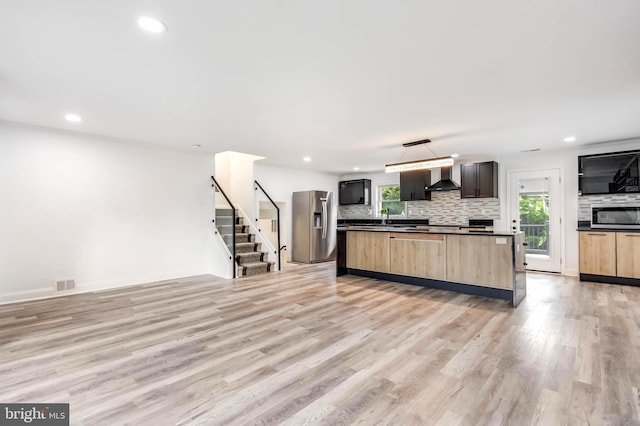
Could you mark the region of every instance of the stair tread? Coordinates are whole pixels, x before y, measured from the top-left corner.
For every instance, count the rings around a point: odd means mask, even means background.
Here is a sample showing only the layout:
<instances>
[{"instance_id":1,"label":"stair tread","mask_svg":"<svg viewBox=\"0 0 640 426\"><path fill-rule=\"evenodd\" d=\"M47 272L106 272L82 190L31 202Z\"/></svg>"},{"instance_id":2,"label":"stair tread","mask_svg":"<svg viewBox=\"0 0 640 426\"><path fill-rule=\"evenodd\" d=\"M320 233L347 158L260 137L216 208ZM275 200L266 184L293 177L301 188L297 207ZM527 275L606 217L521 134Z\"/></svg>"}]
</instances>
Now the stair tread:
<instances>
[{"instance_id":1,"label":"stair tread","mask_svg":"<svg viewBox=\"0 0 640 426\"><path fill-rule=\"evenodd\" d=\"M249 267L260 266L270 264L275 264L275 262L267 261L259 261L257 262L251 262L244 264L241 265L244 267Z\"/></svg>"}]
</instances>

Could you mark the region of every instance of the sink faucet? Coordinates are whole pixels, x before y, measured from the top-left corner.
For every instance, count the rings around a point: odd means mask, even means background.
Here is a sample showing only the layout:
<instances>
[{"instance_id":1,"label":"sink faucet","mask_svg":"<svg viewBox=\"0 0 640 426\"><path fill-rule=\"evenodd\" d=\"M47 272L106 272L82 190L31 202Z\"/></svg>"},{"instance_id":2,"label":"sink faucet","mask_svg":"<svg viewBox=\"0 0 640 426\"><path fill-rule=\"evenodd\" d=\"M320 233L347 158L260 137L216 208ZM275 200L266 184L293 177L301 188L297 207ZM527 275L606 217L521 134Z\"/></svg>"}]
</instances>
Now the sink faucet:
<instances>
[{"instance_id":1,"label":"sink faucet","mask_svg":"<svg viewBox=\"0 0 640 426\"><path fill-rule=\"evenodd\" d=\"M386 218L384 217L382 218L381 223L382 225L386 225L388 223L389 219L389 209L387 208L385 208L381 210L381 213L386 214Z\"/></svg>"}]
</instances>

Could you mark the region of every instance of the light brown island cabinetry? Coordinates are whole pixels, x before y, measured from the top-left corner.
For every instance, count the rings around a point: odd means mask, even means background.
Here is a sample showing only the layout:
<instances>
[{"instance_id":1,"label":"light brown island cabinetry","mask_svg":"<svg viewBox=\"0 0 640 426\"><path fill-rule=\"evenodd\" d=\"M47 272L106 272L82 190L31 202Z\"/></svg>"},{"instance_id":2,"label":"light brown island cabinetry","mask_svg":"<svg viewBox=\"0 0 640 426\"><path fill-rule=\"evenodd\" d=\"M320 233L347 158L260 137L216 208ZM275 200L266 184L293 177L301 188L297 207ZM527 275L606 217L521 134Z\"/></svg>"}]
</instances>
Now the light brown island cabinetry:
<instances>
[{"instance_id":1,"label":"light brown island cabinetry","mask_svg":"<svg viewBox=\"0 0 640 426\"><path fill-rule=\"evenodd\" d=\"M580 273L585 274L616 276L616 232L596 232L590 231L588 232L580 232L579 243L579 263Z\"/></svg>"},{"instance_id":2,"label":"light brown island cabinetry","mask_svg":"<svg viewBox=\"0 0 640 426\"><path fill-rule=\"evenodd\" d=\"M457 292L506 300L517 306L526 295L526 281L524 241L524 234L520 232L516 234L494 232L490 235L456 231L437 232L432 231L380 229L364 226L356 226L338 230L336 276L349 274Z\"/></svg>"},{"instance_id":3,"label":"light brown island cabinetry","mask_svg":"<svg viewBox=\"0 0 640 426\"><path fill-rule=\"evenodd\" d=\"M389 232L348 232L347 241L347 267L352 268L380 272L389 272Z\"/></svg>"},{"instance_id":4,"label":"light brown island cabinetry","mask_svg":"<svg viewBox=\"0 0 640 426\"><path fill-rule=\"evenodd\" d=\"M422 277L442 280L446 279L446 242L445 235L418 234L400 233L391 233L389 239L390 261L390 272L394 274L404 275L414 277Z\"/></svg>"},{"instance_id":5,"label":"light brown island cabinetry","mask_svg":"<svg viewBox=\"0 0 640 426\"><path fill-rule=\"evenodd\" d=\"M484 286L509 289L513 287L513 270L511 238L507 237L483 236L476 236L472 237L456 235L447 235L447 267L446 274L447 280Z\"/></svg>"}]
</instances>

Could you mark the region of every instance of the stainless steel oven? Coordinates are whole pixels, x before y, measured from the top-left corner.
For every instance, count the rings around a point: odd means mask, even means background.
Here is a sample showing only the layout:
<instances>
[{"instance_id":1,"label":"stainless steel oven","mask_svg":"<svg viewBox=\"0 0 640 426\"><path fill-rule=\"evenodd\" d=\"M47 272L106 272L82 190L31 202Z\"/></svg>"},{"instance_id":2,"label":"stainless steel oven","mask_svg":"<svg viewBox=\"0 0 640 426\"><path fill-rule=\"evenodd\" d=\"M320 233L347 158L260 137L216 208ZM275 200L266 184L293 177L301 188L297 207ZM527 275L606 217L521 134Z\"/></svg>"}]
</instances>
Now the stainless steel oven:
<instances>
[{"instance_id":1,"label":"stainless steel oven","mask_svg":"<svg viewBox=\"0 0 640 426\"><path fill-rule=\"evenodd\" d=\"M591 228L628 229L640 229L640 205L627 205L593 204L591 207Z\"/></svg>"}]
</instances>

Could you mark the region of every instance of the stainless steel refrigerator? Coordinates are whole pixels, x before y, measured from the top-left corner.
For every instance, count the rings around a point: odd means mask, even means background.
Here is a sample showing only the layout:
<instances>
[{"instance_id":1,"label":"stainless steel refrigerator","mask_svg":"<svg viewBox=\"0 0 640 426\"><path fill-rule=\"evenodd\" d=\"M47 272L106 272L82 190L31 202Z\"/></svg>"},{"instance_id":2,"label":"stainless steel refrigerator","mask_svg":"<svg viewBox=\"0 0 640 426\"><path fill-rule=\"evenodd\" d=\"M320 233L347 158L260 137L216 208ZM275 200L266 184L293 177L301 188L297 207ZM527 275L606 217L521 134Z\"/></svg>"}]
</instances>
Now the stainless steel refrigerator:
<instances>
[{"instance_id":1,"label":"stainless steel refrigerator","mask_svg":"<svg viewBox=\"0 0 640 426\"><path fill-rule=\"evenodd\" d=\"M337 209L335 193L324 191L293 192L292 207L292 261L302 263L311 263L327 261L335 259L337 215Z\"/></svg>"}]
</instances>

